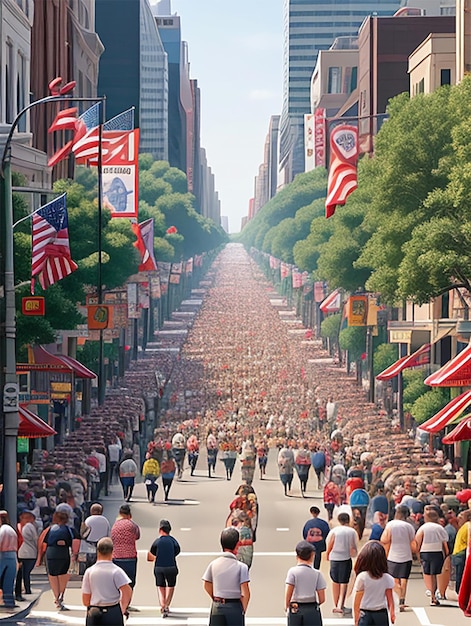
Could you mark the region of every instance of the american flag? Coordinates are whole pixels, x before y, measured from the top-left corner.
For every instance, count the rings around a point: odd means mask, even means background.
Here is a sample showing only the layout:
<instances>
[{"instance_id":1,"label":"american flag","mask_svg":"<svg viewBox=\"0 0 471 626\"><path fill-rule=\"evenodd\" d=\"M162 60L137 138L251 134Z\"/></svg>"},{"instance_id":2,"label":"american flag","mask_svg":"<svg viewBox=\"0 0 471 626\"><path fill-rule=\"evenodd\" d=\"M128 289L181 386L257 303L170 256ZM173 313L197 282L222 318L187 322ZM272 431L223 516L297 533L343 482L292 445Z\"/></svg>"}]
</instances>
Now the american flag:
<instances>
[{"instance_id":1,"label":"american flag","mask_svg":"<svg viewBox=\"0 0 471 626\"><path fill-rule=\"evenodd\" d=\"M88 162L93 165L97 165L99 142L99 120L101 103L97 103L85 111L80 117L86 126L87 132L83 137L74 144L73 149L74 155L77 162L82 163ZM103 124L103 131L130 131L134 129L134 107L131 108L117 115ZM108 147L109 141L104 134L102 137L102 152L104 156L108 153L111 146Z\"/></svg>"},{"instance_id":2,"label":"american flag","mask_svg":"<svg viewBox=\"0 0 471 626\"><path fill-rule=\"evenodd\" d=\"M359 152L358 135L358 129L353 126L343 124L335 127L331 132L330 141L330 162L326 203L326 218L331 217L334 213L337 205L345 205L348 196L358 187L357 178L357 164Z\"/></svg>"},{"instance_id":3,"label":"american flag","mask_svg":"<svg viewBox=\"0 0 471 626\"><path fill-rule=\"evenodd\" d=\"M68 216L66 206L66 192L60 196L42 207L33 214L32 225L32 278L31 289L34 294L34 277L38 276L41 286L45 289L78 269L77 264L72 260L69 246L68 225Z\"/></svg>"}]
</instances>

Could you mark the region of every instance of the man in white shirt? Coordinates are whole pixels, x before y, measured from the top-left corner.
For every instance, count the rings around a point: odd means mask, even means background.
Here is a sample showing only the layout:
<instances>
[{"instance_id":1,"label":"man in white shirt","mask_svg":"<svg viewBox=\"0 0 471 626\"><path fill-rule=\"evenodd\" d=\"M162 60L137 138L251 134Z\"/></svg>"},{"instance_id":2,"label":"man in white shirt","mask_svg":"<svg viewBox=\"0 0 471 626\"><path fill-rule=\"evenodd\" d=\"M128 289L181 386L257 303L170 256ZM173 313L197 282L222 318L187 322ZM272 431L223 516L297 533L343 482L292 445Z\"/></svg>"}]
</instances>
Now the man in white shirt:
<instances>
[{"instance_id":1,"label":"man in white shirt","mask_svg":"<svg viewBox=\"0 0 471 626\"><path fill-rule=\"evenodd\" d=\"M351 614L351 609L346 609L344 605L349 581L352 569L352 557L356 556L358 551L357 542L357 533L350 525L350 517L348 513L340 513L337 518L339 525L332 529L327 537L327 558L330 562L330 575L332 582L332 590L334 605L333 612L343 614Z\"/></svg>"},{"instance_id":2,"label":"man in white shirt","mask_svg":"<svg viewBox=\"0 0 471 626\"><path fill-rule=\"evenodd\" d=\"M86 557L85 568L92 566L97 561L97 547L98 541L104 537L109 537L111 533L111 529L109 521L103 514L103 506L99 503L93 503L90 508L90 516L86 518L82 526L81 533L82 538L80 552L85 553Z\"/></svg>"},{"instance_id":3,"label":"man in white shirt","mask_svg":"<svg viewBox=\"0 0 471 626\"><path fill-rule=\"evenodd\" d=\"M123 570L112 562L113 542L108 536L98 541L97 550L97 563L91 567L85 572L82 583L82 604L87 607L86 626L124 626L123 615L126 615L132 592L129 578Z\"/></svg>"},{"instance_id":4,"label":"man in white shirt","mask_svg":"<svg viewBox=\"0 0 471 626\"><path fill-rule=\"evenodd\" d=\"M117 482L118 477L117 474L117 469L121 458L122 450L122 445L120 439L117 437L114 443L110 443L108 446L109 466L110 464L109 473L109 486Z\"/></svg>"},{"instance_id":5,"label":"man in white shirt","mask_svg":"<svg viewBox=\"0 0 471 626\"><path fill-rule=\"evenodd\" d=\"M100 479L96 494L94 499L99 499L102 489L105 489L105 495L108 495L107 472L107 459L103 448L99 448L98 450L92 449L91 455L95 457L98 460L99 466L98 470Z\"/></svg>"}]
</instances>

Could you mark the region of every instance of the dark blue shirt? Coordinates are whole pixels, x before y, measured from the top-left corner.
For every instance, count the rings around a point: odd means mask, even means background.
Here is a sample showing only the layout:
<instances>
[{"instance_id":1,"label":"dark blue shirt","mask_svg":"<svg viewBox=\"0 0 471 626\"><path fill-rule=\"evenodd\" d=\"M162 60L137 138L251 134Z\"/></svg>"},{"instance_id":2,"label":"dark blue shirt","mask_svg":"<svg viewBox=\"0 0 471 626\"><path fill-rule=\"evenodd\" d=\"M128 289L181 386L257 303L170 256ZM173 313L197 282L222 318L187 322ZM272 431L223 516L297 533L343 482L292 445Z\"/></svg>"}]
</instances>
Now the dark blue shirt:
<instances>
[{"instance_id":1,"label":"dark blue shirt","mask_svg":"<svg viewBox=\"0 0 471 626\"><path fill-rule=\"evenodd\" d=\"M303 538L310 543L311 543L317 552L322 552L326 550L326 538L330 530L328 523L324 520L320 518L312 518L305 523L303 530Z\"/></svg>"},{"instance_id":2,"label":"dark blue shirt","mask_svg":"<svg viewBox=\"0 0 471 626\"><path fill-rule=\"evenodd\" d=\"M169 535L161 535L155 540L150 549L151 554L157 557L153 567L169 567L176 566L176 557L180 552L180 547L175 538Z\"/></svg>"}]
</instances>

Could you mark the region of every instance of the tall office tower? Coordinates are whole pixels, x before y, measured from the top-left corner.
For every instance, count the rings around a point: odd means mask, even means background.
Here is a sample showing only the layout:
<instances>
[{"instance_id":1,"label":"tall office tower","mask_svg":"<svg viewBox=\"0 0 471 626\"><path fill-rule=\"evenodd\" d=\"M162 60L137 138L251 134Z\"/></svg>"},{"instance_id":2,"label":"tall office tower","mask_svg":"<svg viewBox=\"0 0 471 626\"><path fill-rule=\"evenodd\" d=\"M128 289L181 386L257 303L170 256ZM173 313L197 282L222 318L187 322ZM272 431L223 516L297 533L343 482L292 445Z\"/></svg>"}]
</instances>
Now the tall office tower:
<instances>
[{"instance_id":1,"label":"tall office tower","mask_svg":"<svg viewBox=\"0 0 471 626\"><path fill-rule=\"evenodd\" d=\"M194 132L194 122L193 99L189 73L188 44L181 39L181 23L179 15L170 15L170 1L168 0L153 7L154 14L164 48L168 56L169 88L169 139L168 158L171 165L187 173L191 192L192 150L192 136Z\"/></svg>"},{"instance_id":2,"label":"tall office tower","mask_svg":"<svg viewBox=\"0 0 471 626\"><path fill-rule=\"evenodd\" d=\"M135 107L135 125L140 128L140 153L150 153L156 160L168 160L168 79L167 58L148 0L134 0L130 2L122 2L118 0L96 0L96 29L105 47L100 63L98 86L98 94L107 96L106 107L106 118L109 119L133 106Z\"/></svg>"},{"instance_id":3,"label":"tall office tower","mask_svg":"<svg viewBox=\"0 0 471 626\"><path fill-rule=\"evenodd\" d=\"M356 35L361 24L368 15L386 16L393 15L400 6L400 0L351 0L331 2L324 0L284 0L283 84L283 101L280 128L280 154L278 187L291 183L297 173L304 172L304 114L310 113L310 84L311 76L316 64L318 51L329 49L336 37Z\"/></svg>"}]
</instances>

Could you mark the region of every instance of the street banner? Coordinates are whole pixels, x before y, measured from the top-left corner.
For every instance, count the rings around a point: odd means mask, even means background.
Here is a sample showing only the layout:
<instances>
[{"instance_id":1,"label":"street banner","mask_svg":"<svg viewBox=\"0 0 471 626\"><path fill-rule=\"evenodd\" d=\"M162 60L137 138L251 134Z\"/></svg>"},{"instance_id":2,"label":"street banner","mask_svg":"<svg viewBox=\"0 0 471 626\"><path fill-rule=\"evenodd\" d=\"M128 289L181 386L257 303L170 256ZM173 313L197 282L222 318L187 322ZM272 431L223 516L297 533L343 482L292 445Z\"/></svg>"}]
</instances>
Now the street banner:
<instances>
[{"instance_id":1,"label":"street banner","mask_svg":"<svg viewBox=\"0 0 471 626\"><path fill-rule=\"evenodd\" d=\"M331 217L335 212L337 206L345 204L348 196L357 188L357 163L359 151L358 136L358 129L352 125L342 124L337 126L331 131L330 138L330 162L328 178L327 198L325 203L326 209L326 218Z\"/></svg>"},{"instance_id":2,"label":"street banner","mask_svg":"<svg viewBox=\"0 0 471 626\"><path fill-rule=\"evenodd\" d=\"M140 310L138 304L138 283L127 283L127 295L128 317L130 319L140 319Z\"/></svg>"},{"instance_id":3,"label":"street banner","mask_svg":"<svg viewBox=\"0 0 471 626\"><path fill-rule=\"evenodd\" d=\"M348 326L366 326L367 321L368 303L368 299L367 295L353 295L349 297L348 302L348 307L347 311L348 319Z\"/></svg>"},{"instance_id":4,"label":"street banner","mask_svg":"<svg viewBox=\"0 0 471 626\"><path fill-rule=\"evenodd\" d=\"M326 133L325 108L316 108L314 115L314 163L315 167L326 167Z\"/></svg>"},{"instance_id":5,"label":"street banner","mask_svg":"<svg viewBox=\"0 0 471 626\"><path fill-rule=\"evenodd\" d=\"M138 212L138 166L139 128L132 131L103 131L103 135L106 140L107 148L102 160L103 200L103 206L111 210L111 218L137 218Z\"/></svg>"},{"instance_id":6,"label":"street banner","mask_svg":"<svg viewBox=\"0 0 471 626\"><path fill-rule=\"evenodd\" d=\"M305 156L305 172L311 171L315 169L314 130L314 115L310 113L304 115L304 122Z\"/></svg>"}]
</instances>

